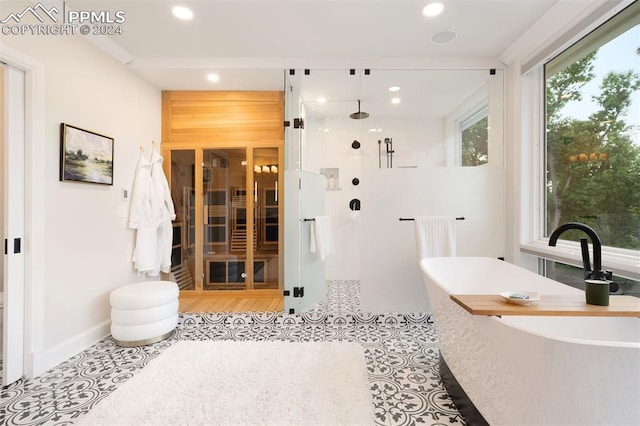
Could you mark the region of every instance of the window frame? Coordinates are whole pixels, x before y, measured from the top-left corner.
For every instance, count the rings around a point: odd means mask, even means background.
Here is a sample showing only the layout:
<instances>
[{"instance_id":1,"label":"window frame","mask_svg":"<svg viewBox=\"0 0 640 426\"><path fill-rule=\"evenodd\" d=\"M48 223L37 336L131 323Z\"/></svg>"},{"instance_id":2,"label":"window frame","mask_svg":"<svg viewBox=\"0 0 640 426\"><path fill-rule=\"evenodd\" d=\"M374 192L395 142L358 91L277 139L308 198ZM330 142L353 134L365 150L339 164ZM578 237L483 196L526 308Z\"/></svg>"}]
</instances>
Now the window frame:
<instances>
[{"instance_id":1,"label":"window frame","mask_svg":"<svg viewBox=\"0 0 640 426\"><path fill-rule=\"evenodd\" d=\"M486 109L486 116L490 117L489 92L490 90L489 83L480 88L446 117L445 118L445 157L447 166L462 167L462 124L477 114L483 109Z\"/></svg>"},{"instance_id":2,"label":"window frame","mask_svg":"<svg viewBox=\"0 0 640 426\"><path fill-rule=\"evenodd\" d=\"M584 36L593 32L601 25L622 11L617 7L586 28L578 35L549 54L536 65L520 76L522 119L521 179L520 186L521 193L520 236L520 252L573 266L582 267L581 247L578 242L559 240L556 247L548 246L549 238L544 236L546 207L545 203L546 169L546 141L544 129L546 125L544 64L552 58L569 48ZM634 250L602 246L602 262L603 268L613 271L614 277L619 276L640 281L640 250Z\"/></svg>"},{"instance_id":3,"label":"window frame","mask_svg":"<svg viewBox=\"0 0 640 426\"><path fill-rule=\"evenodd\" d=\"M462 163L463 159L463 135L464 131L473 126L482 120L487 118L487 124L489 119L489 106L488 97L481 103L477 104L474 108L470 109L466 115L460 117L456 122L457 129L456 130L456 141L457 145L456 149L459 165L465 167ZM489 158L488 148L489 142L489 138L487 137L487 160L488 161L478 166L488 164Z\"/></svg>"}]
</instances>

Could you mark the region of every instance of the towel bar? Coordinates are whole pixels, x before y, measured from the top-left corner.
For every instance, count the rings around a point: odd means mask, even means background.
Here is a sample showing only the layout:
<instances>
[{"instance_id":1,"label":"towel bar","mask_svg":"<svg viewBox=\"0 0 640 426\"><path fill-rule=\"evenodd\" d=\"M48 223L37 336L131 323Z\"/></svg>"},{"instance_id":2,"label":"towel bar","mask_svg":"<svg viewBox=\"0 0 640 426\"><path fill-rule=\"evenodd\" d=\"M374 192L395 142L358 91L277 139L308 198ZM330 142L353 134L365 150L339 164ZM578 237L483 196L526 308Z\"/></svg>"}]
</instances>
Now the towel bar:
<instances>
[{"instance_id":1,"label":"towel bar","mask_svg":"<svg viewBox=\"0 0 640 426\"><path fill-rule=\"evenodd\" d=\"M400 221L413 221L416 219L412 218L404 218L400 217L399 220ZM465 217L457 217L454 219L459 220L465 220Z\"/></svg>"},{"instance_id":2,"label":"towel bar","mask_svg":"<svg viewBox=\"0 0 640 426\"><path fill-rule=\"evenodd\" d=\"M303 221L306 222L315 221L315 218L304 218Z\"/></svg>"}]
</instances>

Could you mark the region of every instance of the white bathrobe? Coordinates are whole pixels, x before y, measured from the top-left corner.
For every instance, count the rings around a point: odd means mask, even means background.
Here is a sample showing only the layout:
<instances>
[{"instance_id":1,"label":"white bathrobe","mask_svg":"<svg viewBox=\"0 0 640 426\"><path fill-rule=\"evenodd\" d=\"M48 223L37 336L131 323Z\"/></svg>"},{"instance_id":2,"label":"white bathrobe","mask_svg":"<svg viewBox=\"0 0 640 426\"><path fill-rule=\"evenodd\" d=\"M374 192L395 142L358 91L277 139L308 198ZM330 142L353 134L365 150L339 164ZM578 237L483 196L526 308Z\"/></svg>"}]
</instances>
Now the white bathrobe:
<instances>
[{"instance_id":1,"label":"white bathrobe","mask_svg":"<svg viewBox=\"0 0 640 426\"><path fill-rule=\"evenodd\" d=\"M156 261L154 271L170 272L171 262L171 256L173 237L173 230L172 221L175 220L176 216L167 179L162 167L163 158L155 149L151 157L151 177L153 190L155 194L154 197L158 202L158 209L156 213L159 223L157 234L156 251Z\"/></svg>"},{"instance_id":2,"label":"white bathrobe","mask_svg":"<svg viewBox=\"0 0 640 426\"><path fill-rule=\"evenodd\" d=\"M130 213L128 226L132 229L136 229L136 242L133 255L134 266L139 273L152 275L156 269L157 235L157 231L160 223L158 215L158 202L151 177L151 164L141 155L136 169L134 185L132 193Z\"/></svg>"}]
</instances>

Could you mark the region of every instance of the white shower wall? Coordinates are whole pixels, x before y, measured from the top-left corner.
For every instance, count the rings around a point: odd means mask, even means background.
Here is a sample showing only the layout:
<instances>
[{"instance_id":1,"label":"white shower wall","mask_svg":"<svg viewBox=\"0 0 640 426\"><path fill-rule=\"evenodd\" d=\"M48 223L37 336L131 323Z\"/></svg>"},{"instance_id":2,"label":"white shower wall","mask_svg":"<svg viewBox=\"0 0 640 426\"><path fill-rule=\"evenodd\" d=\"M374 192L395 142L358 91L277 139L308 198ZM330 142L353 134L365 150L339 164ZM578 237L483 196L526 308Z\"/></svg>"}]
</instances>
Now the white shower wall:
<instances>
[{"instance_id":1,"label":"white shower wall","mask_svg":"<svg viewBox=\"0 0 640 426\"><path fill-rule=\"evenodd\" d=\"M305 118L305 140L303 146L304 170L318 172L323 168L339 168L339 190L325 190L325 214L330 216L334 232L335 254L326 259L327 279L341 279L356 280L361 278L360 263L361 215L373 213L366 207L363 173L366 169L378 171L378 140L382 140L381 147L382 154L381 161L382 168L386 168L386 163L384 137L392 138L394 150L393 166L397 169L404 167L426 167L442 165L446 158L443 144L443 119L375 119L355 120L347 118L325 118L307 111ZM355 198L363 200L362 211L358 214L349 210L349 201ZM357 139L362 146L358 149L353 149L350 144ZM358 178L362 183L356 187L352 184L352 178ZM411 184L402 189L408 193L412 192ZM369 129L376 129L375 133Z\"/></svg>"},{"instance_id":2,"label":"white shower wall","mask_svg":"<svg viewBox=\"0 0 640 426\"><path fill-rule=\"evenodd\" d=\"M458 256L476 256L499 257L504 256L504 208L503 171L500 167L481 166L477 167L434 167L410 169L376 170L366 170L363 175L363 210L360 222L360 256L363 261L360 275L361 285L362 309L369 312L430 312L431 308L420 270L413 221L399 221L399 217L410 218L417 216L453 216L466 218L456 222L456 244Z\"/></svg>"}]
</instances>

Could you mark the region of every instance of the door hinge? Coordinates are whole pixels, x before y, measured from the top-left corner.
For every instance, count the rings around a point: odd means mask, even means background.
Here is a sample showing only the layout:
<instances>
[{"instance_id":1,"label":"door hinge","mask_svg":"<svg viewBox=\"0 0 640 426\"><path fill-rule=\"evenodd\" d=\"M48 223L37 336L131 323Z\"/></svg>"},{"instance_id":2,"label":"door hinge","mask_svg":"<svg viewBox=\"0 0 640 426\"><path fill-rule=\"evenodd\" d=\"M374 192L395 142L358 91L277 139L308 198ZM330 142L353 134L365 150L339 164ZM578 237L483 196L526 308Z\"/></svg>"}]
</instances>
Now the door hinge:
<instances>
[{"instance_id":1,"label":"door hinge","mask_svg":"<svg viewBox=\"0 0 640 426\"><path fill-rule=\"evenodd\" d=\"M284 127L290 127L290 121L286 120L284 122Z\"/></svg>"},{"instance_id":2,"label":"door hinge","mask_svg":"<svg viewBox=\"0 0 640 426\"><path fill-rule=\"evenodd\" d=\"M289 310L289 314L293 315L295 313L295 309L291 308Z\"/></svg>"},{"instance_id":3,"label":"door hinge","mask_svg":"<svg viewBox=\"0 0 640 426\"><path fill-rule=\"evenodd\" d=\"M304 297L304 287L294 287L293 290L293 297Z\"/></svg>"},{"instance_id":4,"label":"door hinge","mask_svg":"<svg viewBox=\"0 0 640 426\"><path fill-rule=\"evenodd\" d=\"M290 291L288 290L284 290L283 293L284 296L287 297L285 296L290 296Z\"/></svg>"},{"instance_id":5,"label":"door hinge","mask_svg":"<svg viewBox=\"0 0 640 426\"><path fill-rule=\"evenodd\" d=\"M299 129L304 129L304 120L301 118L294 118L294 128L296 129L301 128Z\"/></svg>"},{"instance_id":6,"label":"door hinge","mask_svg":"<svg viewBox=\"0 0 640 426\"><path fill-rule=\"evenodd\" d=\"M299 190L301 190L301 178L299 178Z\"/></svg>"},{"instance_id":7,"label":"door hinge","mask_svg":"<svg viewBox=\"0 0 640 426\"><path fill-rule=\"evenodd\" d=\"M8 239L5 239L4 242L4 253L5 255L8 254Z\"/></svg>"}]
</instances>

